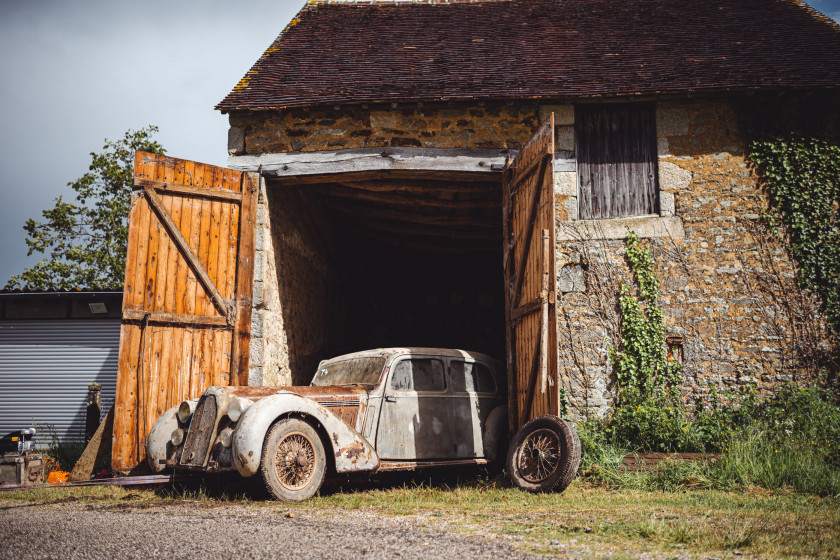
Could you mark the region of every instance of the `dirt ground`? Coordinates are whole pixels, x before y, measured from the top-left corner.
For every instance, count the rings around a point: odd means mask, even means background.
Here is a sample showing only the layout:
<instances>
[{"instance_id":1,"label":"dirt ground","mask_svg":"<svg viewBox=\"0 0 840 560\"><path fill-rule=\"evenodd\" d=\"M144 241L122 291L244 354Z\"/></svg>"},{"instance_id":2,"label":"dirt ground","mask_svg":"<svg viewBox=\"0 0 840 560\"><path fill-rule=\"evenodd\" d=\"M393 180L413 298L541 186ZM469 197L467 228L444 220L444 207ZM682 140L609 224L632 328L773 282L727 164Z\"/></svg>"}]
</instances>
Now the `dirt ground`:
<instances>
[{"instance_id":1,"label":"dirt ground","mask_svg":"<svg viewBox=\"0 0 840 560\"><path fill-rule=\"evenodd\" d=\"M577 480L562 494L530 495L490 479L476 480L474 475L465 481L401 478L358 484L351 482L328 486L319 496L298 505L273 501L246 487L216 483L154 489L109 487L57 488L0 493L0 558L269 558L544 558L840 558L840 500L753 488L737 492L702 490L663 492L615 490Z\"/></svg>"},{"instance_id":2,"label":"dirt ground","mask_svg":"<svg viewBox=\"0 0 840 560\"><path fill-rule=\"evenodd\" d=\"M293 513L273 507L256 507L234 504L183 503L137 507L130 499L118 504L88 504L0 503L0 549L3 557L22 560L47 558L98 559L201 558L206 560L229 558L306 558L345 559L355 557L378 559L481 558L507 558L524 559L537 557L517 550L508 543L454 533L440 527L423 527L414 520L403 518L384 518L367 512Z\"/></svg>"}]
</instances>

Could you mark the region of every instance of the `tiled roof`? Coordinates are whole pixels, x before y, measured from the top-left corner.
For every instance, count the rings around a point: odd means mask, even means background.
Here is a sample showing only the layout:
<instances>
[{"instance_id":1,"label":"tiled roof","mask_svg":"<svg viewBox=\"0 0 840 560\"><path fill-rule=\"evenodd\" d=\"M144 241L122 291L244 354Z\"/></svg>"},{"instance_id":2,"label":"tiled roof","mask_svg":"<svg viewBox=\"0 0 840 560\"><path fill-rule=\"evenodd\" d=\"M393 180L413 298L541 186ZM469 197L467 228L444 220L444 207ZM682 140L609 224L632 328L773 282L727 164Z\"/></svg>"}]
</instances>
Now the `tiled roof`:
<instances>
[{"instance_id":1,"label":"tiled roof","mask_svg":"<svg viewBox=\"0 0 840 560\"><path fill-rule=\"evenodd\" d=\"M346 103L533 98L568 98L735 90L840 87L840 26L797 0L482 0L470 2L409 2L323 3L309 2L218 107L221 111L279 108Z\"/></svg>"}]
</instances>

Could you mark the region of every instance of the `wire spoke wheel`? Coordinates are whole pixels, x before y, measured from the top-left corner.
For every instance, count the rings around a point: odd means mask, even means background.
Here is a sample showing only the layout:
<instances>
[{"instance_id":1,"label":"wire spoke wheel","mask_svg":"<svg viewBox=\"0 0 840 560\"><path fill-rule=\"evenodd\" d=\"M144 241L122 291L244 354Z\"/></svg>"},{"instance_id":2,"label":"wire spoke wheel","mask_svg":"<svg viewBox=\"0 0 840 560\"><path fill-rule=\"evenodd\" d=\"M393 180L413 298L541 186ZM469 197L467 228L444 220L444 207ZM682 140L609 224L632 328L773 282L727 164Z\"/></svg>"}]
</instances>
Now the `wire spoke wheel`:
<instances>
[{"instance_id":1,"label":"wire spoke wheel","mask_svg":"<svg viewBox=\"0 0 840 560\"><path fill-rule=\"evenodd\" d=\"M530 483L538 483L548 479L557 469L560 463L561 453L560 440L556 433L547 429L540 429L528 435L519 452L519 463L521 476Z\"/></svg>"},{"instance_id":2,"label":"wire spoke wheel","mask_svg":"<svg viewBox=\"0 0 840 560\"><path fill-rule=\"evenodd\" d=\"M511 442L506 463L508 473L514 486L525 491L535 493L553 491L563 491L573 480L579 466L581 454L580 443L574 426L556 415L543 415L528 421L514 436Z\"/></svg>"},{"instance_id":3,"label":"wire spoke wheel","mask_svg":"<svg viewBox=\"0 0 840 560\"><path fill-rule=\"evenodd\" d=\"M302 501L314 495L320 487L326 474L327 458L322 440L313 426L303 420L295 418L288 418L277 421L270 429L264 441L260 469L266 488L273 497L286 501Z\"/></svg>"},{"instance_id":4,"label":"wire spoke wheel","mask_svg":"<svg viewBox=\"0 0 840 560\"><path fill-rule=\"evenodd\" d=\"M276 446L274 463L276 475L280 483L289 490L299 490L303 488L310 482L315 470L316 453L312 442L304 435L300 433L290 433Z\"/></svg>"}]
</instances>

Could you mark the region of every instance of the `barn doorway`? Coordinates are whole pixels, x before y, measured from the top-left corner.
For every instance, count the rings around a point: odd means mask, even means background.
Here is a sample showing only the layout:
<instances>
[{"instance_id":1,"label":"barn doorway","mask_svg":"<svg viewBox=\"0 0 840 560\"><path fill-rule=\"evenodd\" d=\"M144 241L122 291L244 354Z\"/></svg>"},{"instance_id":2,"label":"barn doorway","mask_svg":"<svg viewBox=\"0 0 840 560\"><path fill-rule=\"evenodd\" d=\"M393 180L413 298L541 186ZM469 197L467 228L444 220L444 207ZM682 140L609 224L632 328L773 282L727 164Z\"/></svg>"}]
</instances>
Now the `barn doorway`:
<instances>
[{"instance_id":1,"label":"barn doorway","mask_svg":"<svg viewBox=\"0 0 840 560\"><path fill-rule=\"evenodd\" d=\"M358 350L392 346L418 346L459 348L487 353L503 361L505 357L505 315L502 230L502 185L499 176L477 180L379 179L360 181L326 181L314 184L296 185L269 180L266 189L275 259L267 274L275 274L280 301L277 322L283 325L287 346L276 351L288 351L288 364L293 384L308 383L321 359Z\"/></svg>"}]
</instances>

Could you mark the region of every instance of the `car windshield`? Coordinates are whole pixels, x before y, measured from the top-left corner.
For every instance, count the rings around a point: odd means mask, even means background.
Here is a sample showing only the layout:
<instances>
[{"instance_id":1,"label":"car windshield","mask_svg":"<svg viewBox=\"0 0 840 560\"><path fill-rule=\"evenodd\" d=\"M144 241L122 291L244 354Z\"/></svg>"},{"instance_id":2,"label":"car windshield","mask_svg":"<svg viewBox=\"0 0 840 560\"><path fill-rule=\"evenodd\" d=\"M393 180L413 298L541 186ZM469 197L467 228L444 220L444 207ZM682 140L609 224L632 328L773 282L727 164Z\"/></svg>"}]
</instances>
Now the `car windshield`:
<instances>
[{"instance_id":1,"label":"car windshield","mask_svg":"<svg viewBox=\"0 0 840 560\"><path fill-rule=\"evenodd\" d=\"M377 384L386 362L385 357L358 357L327 362L322 364L311 383L312 386L326 386L349 385L373 386Z\"/></svg>"}]
</instances>

